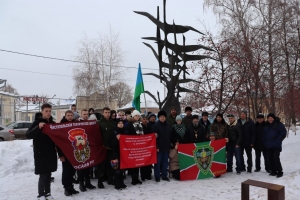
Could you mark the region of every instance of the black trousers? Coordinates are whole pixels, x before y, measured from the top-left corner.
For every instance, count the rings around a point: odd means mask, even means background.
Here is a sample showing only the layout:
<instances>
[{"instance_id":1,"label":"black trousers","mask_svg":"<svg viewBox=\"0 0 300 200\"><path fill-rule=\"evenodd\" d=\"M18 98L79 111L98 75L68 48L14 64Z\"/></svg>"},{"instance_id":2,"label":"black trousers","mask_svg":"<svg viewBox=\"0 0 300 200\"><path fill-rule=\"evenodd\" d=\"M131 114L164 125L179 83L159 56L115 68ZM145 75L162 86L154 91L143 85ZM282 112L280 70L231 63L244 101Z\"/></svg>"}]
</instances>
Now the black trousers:
<instances>
[{"instance_id":1,"label":"black trousers","mask_svg":"<svg viewBox=\"0 0 300 200\"><path fill-rule=\"evenodd\" d=\"M43 174L41 174L39 175L38 188L38 192L39 196L44 196L49 193L50 195L51 191L51 172Z\"/></svg>"},{"instance_id":2,"label":"black trousers","mask_svg":"<svg viewBox=\"0 0 300 200\"><path fill-rule=\"evenodd\" d=\"M180 170L178 169L176 170L171 171L172 177L176 179L176 180L180 180Z\"/></svg>"},{"instance_id":3,"label":"black trousers","mask_svg":"<svg viewBox=\"0 0 300 200\"><path fill-rule=\"evenodd\" d=\"M113 154L112 150L107 150L107 159L101 163L97 165L96 170L95 170L97 178L102 181L104 181L104 177L106 174L107 178L108 183L109 182L113 182L115 173L114 169L111 167L110 158L112 157L111 154Z\"/></svg>"},{"instance_id":4,"label":"black trousers","mask_svg":"<svg viewBox=\"0 0 300 200\"><path fill-rule=\"evenodd\" d=\"M244 158L244 151L246 152L247 158L247 170L252 170L253 163L252 160L252 147L250 146L241 146L241 154L242 152L241 160L242 170L246 170L246 168Z\"/></svg>"},{"instance_id":5,"label":"black trousers","mask_svg":"<svg viewBox=\"0 0 300 200\"><path fill-rule=\"evenodd\" d=\"M270 166L272 173L281 173L283 171L280 159L280 155L281 149L277 149L273 148L275 149L267 149L267 151L268 153Z\"/></svg>"},{"instance_id":6,"label":"black trousers","mask_svg":"<svg viewBox=\"0 0 300 200\"><path fill-rule=\"evenodd\" d=\"M84 183L85 180L85 183L90 183L90 168L85 168L87 169L79 170L77 171L78 175L78 178L80 183Z\"/></svg>"},{"instance_id":7,"label":"black trousers","mask_svg":"<svg viewBox=\"0 0 300 200\"><path fill-rule=\"evenodd\" d=\"M74 168L68 160L68 159L65 158L65 162L62 162L62 183L64 187L64 188L73 186L73 177L75 174L75 170Z\"/></svg>"},{"instance_id":8,"label":"black trousers","mask_svg":"<svg viewBox=\"0 0 300 200\"><path fill-rule=\"evenodd\" d=\"M141 178L142 179L151 179L152 169L152 165L146 165L148 166L144 166L140 168Z\"/></svg>"},{"instance_id":9,"label":"black trousers","mask_svg":"<svg viewBox=\"0 0 300 200\"><path fill-rule=\"evenodd\" d=\"M263 154L265 167L265 170L268 171L270 170L269 158L268 153L266 149L260 150L262 149L255 149L255 165L257 170L260 170L261 168L261 154Z\"/></svg>"}]
</instances>

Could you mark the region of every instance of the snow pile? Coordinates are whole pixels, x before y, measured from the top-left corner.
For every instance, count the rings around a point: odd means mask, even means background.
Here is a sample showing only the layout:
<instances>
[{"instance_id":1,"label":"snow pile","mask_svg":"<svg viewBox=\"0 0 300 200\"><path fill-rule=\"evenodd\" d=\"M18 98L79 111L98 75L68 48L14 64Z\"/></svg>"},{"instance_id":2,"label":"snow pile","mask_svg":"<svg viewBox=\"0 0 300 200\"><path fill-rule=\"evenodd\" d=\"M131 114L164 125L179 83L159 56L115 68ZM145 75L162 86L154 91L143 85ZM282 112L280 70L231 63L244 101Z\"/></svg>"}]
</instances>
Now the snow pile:
<instances>
[{"instance_id":1,"label":"snow pile","mask_svg":"<svg viewBox=\"0 0 300 200\"><path fill-rule=\"evenodd\" d=\"M171 199L197 200L202 199L241 199L241 182L250 179L258 180L278 184L285 185L286 200L295 200L299 199L300 191L300 158L298 154L300 151L300 131L298 131L296 136L293 134L289 134L289 138L284 139L283 150L281 155L281 159L285 175L281 178L271 177L263 170L257 173L248 174L244 172L239 176L234 173L228 173L217 179L212 178L208 179L193 181L186 181L182 182L173 180L170 182L163 182L147 181L137 187L130 184L131 178L127 177L125 183L129 186L126 190L116 191L112 186L108 186L105 182L105 189L88 190L87 192L78 194L71 197L65 197L63 193L63 188L61 182L61 163L59 162L58 172L54 172L55 181L52 185L52 195L57 199L89 199L93 200L100 199L120 199L124 200L139 199L153 199L157 200L162 199L166 200ZM37 186L38 176L34 175L33 149L31 148L32 141L28 140L18 140L16 141L0 143L0 153L1 157L0 166L0 200L10 199L36 199L37 193ZM267 199L267 190L259 188L250 187L250 199L260 200ZM97 181L93 178L92 184L96 185ZM253 162L255 156L253 150ZM79 186L75 185L77 191Z\"/></svg>"}]
</instances>

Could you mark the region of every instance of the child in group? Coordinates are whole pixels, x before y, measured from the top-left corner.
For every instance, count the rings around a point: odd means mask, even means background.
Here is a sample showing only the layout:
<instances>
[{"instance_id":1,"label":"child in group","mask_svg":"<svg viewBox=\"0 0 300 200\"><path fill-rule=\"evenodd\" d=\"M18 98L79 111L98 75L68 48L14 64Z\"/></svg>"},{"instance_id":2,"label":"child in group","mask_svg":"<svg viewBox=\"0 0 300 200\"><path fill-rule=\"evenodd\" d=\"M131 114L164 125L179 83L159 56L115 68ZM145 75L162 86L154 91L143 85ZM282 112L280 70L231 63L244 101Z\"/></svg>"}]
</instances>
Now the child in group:
<instances>
[{"instance_id":1,"label":"child in group","mask_svg":"<svg viewBox=\"0 0 300 200\"><path fill-rule=\"evenodd\" d=\"M162 110L158 112L158 116L159 120L152 126L152 132L156 133L157 135L157 143L156 141L157 149L157 164L155 164L154 168L155 180L156 182L160 182L161 170L162 172L162 180L170 182L169 181L171 180L167 177L168 159L170 148L170 136L171 128L168 122L166 121L167 115L165 111Z\"/></svg>"},{"instance_id":2,"label":"child in group","mask_svg":"<svg viewBox=\"0 0 300 200\"><path fill-rule=\"evenodd\" d=\"M115 170L114 177L115 185L115 189L120 190L127 188L127 187L124 183L124 175L123 177L124 170L121 170L120 167L120 149L119 144L120 134L124 134L125 132L123 119L119 118L117 119L116 120L116 126L114 133L115 133L112 140L113 140L113 151L111 159L111 165L114 170Z\"/></svg>"},{"instance_id":3,"label":"child in group","mask_svg":"<svg viewBox=\"0 0 300 200\"><path fill-rule=\"evenodd\" d=\"M176 179L176 180L180 180L180 172L178 156L178 147L179 143L176 143L175 147L174 148L170 150L169 157L170 161L169 159L169 165L170 177L172 177Z\"/></svg>"}]
</instances>

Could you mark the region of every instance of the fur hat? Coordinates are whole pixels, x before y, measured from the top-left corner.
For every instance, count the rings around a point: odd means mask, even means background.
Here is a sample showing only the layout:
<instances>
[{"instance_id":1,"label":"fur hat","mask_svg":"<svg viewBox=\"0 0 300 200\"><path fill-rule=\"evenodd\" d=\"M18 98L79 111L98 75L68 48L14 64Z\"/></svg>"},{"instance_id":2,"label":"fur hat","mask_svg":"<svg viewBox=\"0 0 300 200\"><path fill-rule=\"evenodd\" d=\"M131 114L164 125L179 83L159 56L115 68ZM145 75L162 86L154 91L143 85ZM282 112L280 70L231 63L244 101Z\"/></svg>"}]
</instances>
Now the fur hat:
<instances>
[{"instance_id":1,"label":"fur hat","mask_svg":"<svg viewBox=\"0 0 300 200\"><path fill-rule=\"evenodd\" d=\"M270 112L267 116L267 118L272 117L273 119L277 119L276 118L275 114L271 113Z\"/></svg>"},{"instance_id":2,"label":"fur hat","mask_svg":"<svg viewBox=\"0 0 300 200\"><path fill-rule=\"evenodd\" d=\"M236 117L232 114L228 114L227 116L228 118L231 117Z\"/></svg>"},{"instance_id":3,"label":"fur hat","mask_svg":"<svg viewBox=\"0 0 300 200\"><path fill-rule=\"evenodd\" d=\"M208 112L204 111L203 113L202 111L202 116L208 116L209 115Z\"/></svg>"},{"instance_id":4,"label":"fur hat","mask_svg":"<svg viewBox=\"0 0 300 200\"><path fill-rule=\"evenodd\" d=\"M148 116L148 120L150 120L150 119L153 115L156 119L156 115L154 113L150 113Z\"/></svg>"},{"instance_id":5,"label":"fur hat","mask_svg":"<svg viewBox=\"0 0 300 200\"><path fill-rule=\"evenodd\" d=\"M175 106L171 106L170 109L170 111L174 109L177 111L176 107Z\"/></svg>"},{"instance_id":6,"label":"fur hat","mask_svg":"<svg viewBox=\"0 0 300 200\"><path fill-rule=\"evenodd\" d=\"M160 110L158 113L158 118L163 115L163 116L167 117L167 113L163 110Z\"/></svg>"},{"instance_id":7,"label":"fur hat","mask_svg":"<svg viewBox=\"0 0 300 200\"><path fill-rule=\"evenodd\" d=\"M199 116L197 115L193 115L192 118L192 120L197 119L199 119Z\"/></svg>"},{"instance_id":8,"label":"fur hat","mask_svg":"<svg viewBox=\"0 0 300 200\"><path fill-rule=\"evenodd\" d=\"M125 111L125 115L127 115L131 114L131 111Z\"/></svg>"},{"instance_id":9,"label":"fur hat","mask_svg":"<svg viewBox=\"0 0 300 200\"><path fill-rule=\"evenodd\" d=\"M243 110L239 113L245 113L243 114L247 115L247 111L245 110Z\"/></svg>"},{"instance_id":10,"label":"fur hat","mask_svg":"<svg viewBox=\"0 0 300 200\"><path fill-rule=\"evenodd\" d=\"M255 117L258 118L264 118L264 115L261 113L260 113Z\"/></svg>"},{"instance_id":11,"label":"fur hat","mask_svg":"<svg viewBox=\"0 0 300 200\"><path fill-rule=\"evenodd\" d=\"M182 117L179 115L177 115L175 120L178 121L178 120L182 121Z\"/></svg>"},{"instance_id":12,"label":"fur hat","mask_svg":"<svg viewBox=\"0 0 300 200\"><path fill-rule=\"evenodd\" d=\"M140 116L141 116L141 113L139 111L135 110L131 113L132 118L133 117L137 115Z\"/></svg>"},{"instance_id":13,"label":"fur hat","mask_svg":"<svg viewBox=\"0 0 300 200\"><path fill-rule=\"evenodd\" d=\"M221 117L223 120L223 114L219 113L216 115L216 119L218 116Z\"/></svg>"},{"instance_id":14,"label":"fur hat","mask_svg":"<svg viewBox=\"0 0 300 200\"><path fill-rule=\"evenodd\" d=\"M192 108L190 107L185 107L185 112L190 111L192 112Z\"/></svg>"}]
</instances>

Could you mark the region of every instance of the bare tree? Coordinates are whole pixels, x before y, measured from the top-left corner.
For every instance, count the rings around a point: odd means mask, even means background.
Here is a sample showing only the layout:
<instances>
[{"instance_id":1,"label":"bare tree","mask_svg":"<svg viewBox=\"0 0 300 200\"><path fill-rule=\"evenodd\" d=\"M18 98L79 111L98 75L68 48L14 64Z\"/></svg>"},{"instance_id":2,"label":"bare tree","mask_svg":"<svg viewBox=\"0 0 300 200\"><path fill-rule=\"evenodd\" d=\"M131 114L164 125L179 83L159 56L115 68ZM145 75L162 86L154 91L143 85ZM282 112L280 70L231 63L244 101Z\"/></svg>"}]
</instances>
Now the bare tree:
<instances>
[{"instance_id":1,"label":"bare tree","mask_svg":"<svg viewBox=\"0 0 300 200\"><path fill-rule=\"evenodd\" d=\"M16 91L18 90L11 85L12 84L7 83L5 87L2 88L2 91L5 92L11 93L16 95L20 94Z\"/></svg>"},{"instance_id":2,"label":"bare tree","mask_svg":"<svg viewBox=\"0 0 300 200\"><path fill-rule=\"evenodd\" d=\"M110 88L108 88L110 95L111 98L113 98L117 99L118 105L119 108L123 106L132 101L133 94L132 89L126 82L120 81L116 83L115 84L110 86Z\"/></svg>"},{"instance_id":3,"label":"bare tree","mask_svg":"<svg viewBox=\"0 0 300 200\"><path fill-rule=\"evenodd\" d=\"M122 80L121 76L122 70L119 66L121 65L124 59L125 52L121 49L121 43L118 32L116 33L110 28L108 33L104 34L100 34L98 38L94 39L90 39L85 36L80 40L79 45L77 59L83 63L78 66L76 66L73 71L73 79L75 83L74 88L74 94L88 96L96 92L100 93L105 94L105 103L108 105L110 101L109 89L112 85L118 81Z\"/></svg>"}]
</instances>

